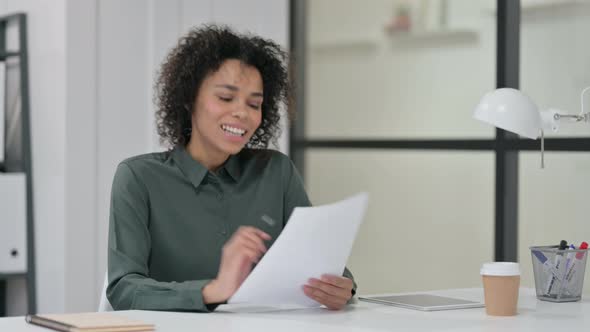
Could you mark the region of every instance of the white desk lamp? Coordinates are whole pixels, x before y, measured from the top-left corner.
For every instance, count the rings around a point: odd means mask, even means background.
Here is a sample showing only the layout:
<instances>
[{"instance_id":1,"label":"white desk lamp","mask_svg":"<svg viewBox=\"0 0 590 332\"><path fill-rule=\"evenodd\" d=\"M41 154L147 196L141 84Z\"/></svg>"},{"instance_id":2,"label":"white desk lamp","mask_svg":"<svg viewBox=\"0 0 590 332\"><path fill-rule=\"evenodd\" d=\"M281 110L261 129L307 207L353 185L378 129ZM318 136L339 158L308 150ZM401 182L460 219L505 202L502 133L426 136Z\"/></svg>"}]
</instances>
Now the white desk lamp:
<instances>
[{"instance_id":1,"label":"white desk lamp","mask_svg":"<svg viewBox=\"0 0 590 332\"><path fill-rule=\"evenodd\" d=\"M531 139L537 139L540 135L541 139L541 168L544 168L544 131L549 130L556 132L559 127L559 121L563 118L569 119L575 122L590 122L590 113L584 113L584 95L590 88L586 87L581 94L581 111L579 115L566 114L559 110L555 109L549 109L540 112L538 108L530 98L518 90L510 88L501 88L490 92L484 95L474 111L474 118L497 127Z\"/></svg>"}]
</instances>

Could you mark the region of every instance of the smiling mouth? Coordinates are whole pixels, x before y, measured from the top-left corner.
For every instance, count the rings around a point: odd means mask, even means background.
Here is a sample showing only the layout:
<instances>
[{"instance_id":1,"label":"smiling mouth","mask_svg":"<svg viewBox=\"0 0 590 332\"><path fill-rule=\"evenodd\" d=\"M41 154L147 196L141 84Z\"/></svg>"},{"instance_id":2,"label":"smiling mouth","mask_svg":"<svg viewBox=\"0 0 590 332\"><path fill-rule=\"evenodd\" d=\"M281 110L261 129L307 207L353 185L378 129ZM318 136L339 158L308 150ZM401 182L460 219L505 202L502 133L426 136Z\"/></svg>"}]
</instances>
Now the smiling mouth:
<instances>
[{"instance_id":1,"label":"smiling mouth","mask_svg":"<svg viewBox=\"0 0 590 332\"><path fill-rule=\"evenodd\" d=\"M236 136L243 137L246 133L247 131L243 129L238 128L226 125L222 125L220 126L223 131L231 135Z\"/></svg>"}]
</instances>

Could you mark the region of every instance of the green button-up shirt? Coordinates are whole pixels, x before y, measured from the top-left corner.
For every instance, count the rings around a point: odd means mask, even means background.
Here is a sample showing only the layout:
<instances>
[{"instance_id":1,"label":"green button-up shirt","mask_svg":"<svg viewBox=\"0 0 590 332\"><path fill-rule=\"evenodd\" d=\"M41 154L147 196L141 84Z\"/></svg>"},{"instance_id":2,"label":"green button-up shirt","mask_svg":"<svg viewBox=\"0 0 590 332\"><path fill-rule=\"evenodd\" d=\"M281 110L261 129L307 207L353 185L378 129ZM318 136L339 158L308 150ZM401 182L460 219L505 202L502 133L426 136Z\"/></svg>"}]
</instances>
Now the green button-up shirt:
<instances>
[{"instance_id":1,"label":"green button-up shirt","mask_svg":"<svg viewBox=\"0 0 590 332\"><path fill-rule=\"evenodd\" d=\"M177 148L172 151L142 155L125 160L119 164L113 181L110 212L107 297L115 310L135 309L191 311L210 311L216 307L203 304L202 288L217 276L223 246L240 226L247 225L261 229L272 236L269 247L281 232L294 208L300 206L310 206L301 178L288 157L276 151L266 150L267 159L261 151L244 150L237 155L231 156L217 172L213 173L192 158L184 148ZM344 275L352 279L350 272L345 268ZM276 222L263 221L271 217Z\"/></svg>"}]
</instances>

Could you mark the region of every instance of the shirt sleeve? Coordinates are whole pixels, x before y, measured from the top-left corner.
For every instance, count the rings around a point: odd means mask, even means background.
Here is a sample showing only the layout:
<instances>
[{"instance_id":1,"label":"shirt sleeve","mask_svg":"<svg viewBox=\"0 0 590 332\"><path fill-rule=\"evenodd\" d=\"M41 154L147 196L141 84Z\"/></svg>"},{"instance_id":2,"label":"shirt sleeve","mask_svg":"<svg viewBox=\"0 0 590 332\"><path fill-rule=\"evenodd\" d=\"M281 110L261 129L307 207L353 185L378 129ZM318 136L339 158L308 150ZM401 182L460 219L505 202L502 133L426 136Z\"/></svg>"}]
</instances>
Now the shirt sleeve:
<instances>
[{"instance_id":1,"label":"shirt sleeve","mask_svg":"<svg viewBox=\"0 0 590 332\"><path fill-rule=\"evenodd\" d=\"M283 220L285 225L295 207L307 207L312 205L305 190L303 181L295 166L289 158L285 156L284 168L286 172L285 178L287 179L285 194L284 208L285 215ZM352 280L353 282L352 296L348 303L352 301L357 289L357 285L352 274L349 269L345 267L343 274L343 276Z\"/></svg>"},{"instance_id":2,"label":"shirt sleeve","mask_svg":"<svg viewBox=\"0 0 590 332\"><path fill-rule=\"evenodd\" d=\"M147 189L144 184L140 181L127 163L123 162L119 165L114 178L111 195L108 248L108 280L107 297L114 310L127 310L131 309L148 310L199 311L213 311L217 305L207 305L203 303L202 288L212 280L194 280L182 282L160 282L150 278L148 264L151 248L151 238L149 230L149 197Z\"/></svg>"},{"instance_id":3,"label":"shirt sleeve","mask_svg":"<svg viewBox=\"0 0 590 332\"><path fill-rule=\"evenodd\" d=\"M289 218L295 207L308 207L312 205L306 193L302 179L294 165L289 158L283 155L283 172L284 180L286 180L285 186L284 205L284 209L283 224L285 225Z\"/></svg>"}]
</instances>

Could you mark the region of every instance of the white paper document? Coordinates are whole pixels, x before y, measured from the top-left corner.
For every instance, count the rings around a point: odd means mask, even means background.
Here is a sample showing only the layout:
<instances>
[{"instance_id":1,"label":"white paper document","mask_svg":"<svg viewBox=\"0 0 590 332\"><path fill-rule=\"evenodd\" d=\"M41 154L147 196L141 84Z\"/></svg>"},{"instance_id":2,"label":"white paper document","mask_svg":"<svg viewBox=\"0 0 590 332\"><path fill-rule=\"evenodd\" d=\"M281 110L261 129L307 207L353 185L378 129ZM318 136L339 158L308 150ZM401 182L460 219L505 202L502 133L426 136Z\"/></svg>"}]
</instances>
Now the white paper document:
<instances>
[{"instance_id":1,"label":"white paper document","mask_svg":"<svg viewBox=\"0 0 590 332\"><path fill-rule=\"evenodd\" d=\"M303 285L307 284L309 278L320 278L322 274L342 275L359 227L364 217L368 203L368 193L360 193L351 197L332 204L313 207L301 207L295 208L285 227L275 242L236 292L227 303L246 303L256 305L278 305L293 304L303 306L316 306L320 304L306 296L303 291Z\"/></svg>"}]
</instances>

